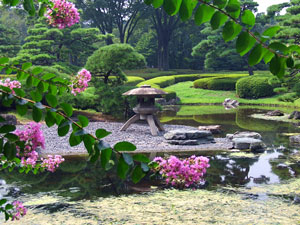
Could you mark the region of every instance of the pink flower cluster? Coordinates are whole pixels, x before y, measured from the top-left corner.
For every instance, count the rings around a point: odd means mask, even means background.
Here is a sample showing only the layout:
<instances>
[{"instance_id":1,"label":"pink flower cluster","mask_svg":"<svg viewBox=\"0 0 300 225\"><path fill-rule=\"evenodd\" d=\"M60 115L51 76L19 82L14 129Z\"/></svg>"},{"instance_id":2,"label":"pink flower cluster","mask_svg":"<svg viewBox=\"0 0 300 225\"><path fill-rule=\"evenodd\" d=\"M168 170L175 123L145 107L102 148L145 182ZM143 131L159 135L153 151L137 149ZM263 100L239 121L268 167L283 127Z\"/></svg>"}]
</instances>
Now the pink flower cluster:
<instances>
[{"instance_id":1,"label":"pink flower cluster","mask_svg":"<svg viewBox=\"0 0 300 225\"><path fill-rule=\"evenodd\" d=\"M27 209L23 206L22 202L16 201L15 202L14 200L13 205L15 208L15 214L13 215L12 220L16 220L14 219L18 220L22 217L26 215L27 211Z\"/></svg>"},{"instance_id":2,"label":"pink flower cluster","mask_svg":"<svg viewBox=\"0 0 300 225\"><path fill-rule=\"evenodd\" d=\"M79 71L71 85L71 93L75 96L79 93L85 91L88 86L88 83L91 79L91 74L88 70L84 69L80 70L82 71Z\"/></svg>"},{"instance_id":3,"label":"pink flower cluster","mask_svg":"<svg viewBox=\"0 0 300 225\"><path fill-rule=\"evenodd\" d=\"M194 184L198 184L199 182L203 181L203 177L206 172L206 170L209 166L209 158L200 156L198 158L194 155L186 159L180 160L176 156L172 156L166 160L160 157L154 158L154 162L158 163L158 167L154 169L159 172L166 180L166 183L179 188L189 187Z\"/></svg>"},{"instance_id":4,"label":"pink flower cluster","mask_svg":"<svg viewBox=\"0 0 300 225\"><path fill-rule=\"evenodd\" d=\"M46 13L46 17L51 25L60 29L63 29L68 26L69 27L76 23L78 23L80 19L80 16L77 9L73 3L63 0L53 0L54 5L53 8L49 8Z\"/></svg>"},{"instance_id":5,"label":"pink flower cluster","mask_svg":"<svg viewBox=\"0 0 300 225\"><path fill-rule=\"evenodd\" d=\"M33 169L37 164L38 158L38 154L36 150L38 147L45 148L45 140L42 132L40 128L41 124L33 122L30 122L26 125L24 130L17 130L13 133L15 134L19 137L20 141L24 141L25 143L24 152L20 152L20 150L18 147L18 151L17 156L21 158L21 164L24 166L28 166L30 165ZM42 159L41 167L45 168L49 171L54 172L55 170L59 165L59 164L63 162L65 160L59 155L55 155L54 159L53 156L49 155L47 159Z\"/></svg>"},{"instance_id":6,"label":"pink flower cluster","mask_svg":"<svg viewBox=\"0 0 300 225\"><path fill-rule=\"evenodd\" d=\"M42 162L41 166L47 168L48 171L55 172L55 169L60 166L58 165L66 160L60 155L59 155L51 156L53 155L48 155L48 158L46 159L41 158Z\"/></svg>"},{"instance_id":7,"label":"pink flower cluster","mask_svg":"<svg viewBox=\"0 0 300 225\"><path fill-rule=\"evenodd\" d=\"M11 79L9 78L5 79L4 81L0 80L0 85L3 86L7 87L11 89L13 94L15 94L14 90L12 89L15 88L21 88L21 84L20 82L15 80L11 81Z\"/></svg>"}]
</instances>

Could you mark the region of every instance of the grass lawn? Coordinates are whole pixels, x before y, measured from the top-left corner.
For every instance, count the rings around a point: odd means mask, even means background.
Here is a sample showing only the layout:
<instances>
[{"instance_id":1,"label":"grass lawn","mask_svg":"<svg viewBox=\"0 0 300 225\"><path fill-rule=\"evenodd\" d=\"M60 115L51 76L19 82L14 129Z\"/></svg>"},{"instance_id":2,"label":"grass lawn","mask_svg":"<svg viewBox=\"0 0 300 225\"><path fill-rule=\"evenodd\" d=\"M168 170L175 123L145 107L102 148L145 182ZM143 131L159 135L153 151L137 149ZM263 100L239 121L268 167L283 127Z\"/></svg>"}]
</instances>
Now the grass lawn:
<instances>
[{"instance_id":1,"label":"grass lawn","mask_svg":"<svg viewBox=\"0 0 300 225\"><path fill-rule=\"evenodd\" d=\"M168 87L163 90L168 91L175 91L180 99L182 104L218 104L222 103L227 98L235 99L239 101L239 102L243 104L256 105L262 104L263 105L275 105L295 107L300 107L300 106L294 104L294 103L278 101L277 98L281 95L277 95L270 97L266 98L254 99L243 99L237 97L235 91L218 91L202 89L197 89L193 88L193 82L189 81L187 82L182 82Z\"/></svg>"}]
</instances>

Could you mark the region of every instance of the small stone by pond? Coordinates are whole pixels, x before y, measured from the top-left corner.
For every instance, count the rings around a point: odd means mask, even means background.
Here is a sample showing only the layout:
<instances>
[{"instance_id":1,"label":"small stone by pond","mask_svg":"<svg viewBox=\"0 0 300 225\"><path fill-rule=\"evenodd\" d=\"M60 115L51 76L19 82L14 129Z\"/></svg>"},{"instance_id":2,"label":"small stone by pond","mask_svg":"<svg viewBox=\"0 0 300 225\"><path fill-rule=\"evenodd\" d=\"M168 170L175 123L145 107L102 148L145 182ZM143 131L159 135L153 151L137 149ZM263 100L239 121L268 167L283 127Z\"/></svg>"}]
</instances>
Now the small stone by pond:
<instances>
[{"instance_id":1,"label":"small stone by pond","mask_svg":"<svg viewBox=\"0 0 300 225\"><path fill-rule=\"evenodd\" d=\"M265 145L262 141L261 138L262 138L260 134L256 132L237 132L233 134L227 134L226 136L228 139L233 141L233 148L241 150L245 150L249 149L254 152L262 152L264 151L266 146Z\"/></svg>"},{"instance_id":2,"label":"small stone by pond","mask_svg":"<svg viewBox=\"0 0 300 225\"><path fill-rule=\"evenodd\" d=\"M282 111L278 110L273 110L275 111L270 111L265 114L267 116L284 116L284 113Z\"/></svg>"}]
</instances>

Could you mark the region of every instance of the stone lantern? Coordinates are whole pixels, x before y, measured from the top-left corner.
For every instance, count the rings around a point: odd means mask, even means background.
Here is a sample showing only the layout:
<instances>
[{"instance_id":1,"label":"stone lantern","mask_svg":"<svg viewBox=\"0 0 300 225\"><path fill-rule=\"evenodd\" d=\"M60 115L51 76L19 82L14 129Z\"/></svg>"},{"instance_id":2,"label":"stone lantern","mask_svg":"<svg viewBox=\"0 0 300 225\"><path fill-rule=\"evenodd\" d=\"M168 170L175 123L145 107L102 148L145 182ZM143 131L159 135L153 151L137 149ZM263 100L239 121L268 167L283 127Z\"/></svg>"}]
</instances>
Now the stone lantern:
<instances>
[{"instance_id":1,"label":"stone lantern","mask_svg":"<svg viewBox=\"0 0 300 225\"><path fill-rule=\"evenodd\" d=\"M133 123L139 120L146 120L150 128L151 133L154 137L158 135L158 130L160 131L164 131L164 129L156 115L159 109L155 106L155 98L159 98L163 96L160 95L166 95L167 93L161 90L155 88L151 88L151 86L149 85L143 85L140 87L123 93L123 95L128 96L137 96L138 104L133 110L136 114L132 117L122 126L120 130L125 132L127 128Z\"/></svg>"}]
</instances>

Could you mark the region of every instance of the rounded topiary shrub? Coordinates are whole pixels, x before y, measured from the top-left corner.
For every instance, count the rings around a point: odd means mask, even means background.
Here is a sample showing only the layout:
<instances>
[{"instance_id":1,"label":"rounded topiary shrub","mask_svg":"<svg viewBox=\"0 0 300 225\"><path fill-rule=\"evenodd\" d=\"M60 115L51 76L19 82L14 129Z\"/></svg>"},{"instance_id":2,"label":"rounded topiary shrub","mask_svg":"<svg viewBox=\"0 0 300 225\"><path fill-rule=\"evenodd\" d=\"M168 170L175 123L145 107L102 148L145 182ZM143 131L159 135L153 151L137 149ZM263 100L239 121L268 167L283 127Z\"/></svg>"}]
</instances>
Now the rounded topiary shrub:
<instances>
[{"instance_id":1,"label":"rounded topiary shrub","mask_svg":"<svg viewBox=\"0 0 300 225\"><path fill-rule=\"evenodd\" d=\"M266 97L274 95L273 87L268 83L270 76L254 75L256 76L251 76L243 78L237 81L236 86L236 92L239 97L244 98L252 98L256 99L257 98Z\"/></svg>"},{"instance_id":2,"label":"rounded topiary shrub","mask_svg":"<svg viewBox=\"0 0 300 225\"><path fill-rule=\"evenodd\" d=\"M208 89L213 90L225 90L223 91L231 90L235 90L236 86L236 82L241 78L222 78L220 79L211 79L208 83L207 85Z\"/></svg>"},{"instance_id":3,"label":"rounded topiary shrub","mask_svg":"<svg viewBox=\"0 0 300 225\"><path fill-rule=\"evenodd\" d=\"M202 78L195 81L194 81L193 85L195 89L196 88L208 89L208 83L214 79L216 78L214 77L210 77L212 78Z\"/></svg>"}]
</instances>

